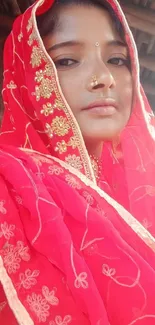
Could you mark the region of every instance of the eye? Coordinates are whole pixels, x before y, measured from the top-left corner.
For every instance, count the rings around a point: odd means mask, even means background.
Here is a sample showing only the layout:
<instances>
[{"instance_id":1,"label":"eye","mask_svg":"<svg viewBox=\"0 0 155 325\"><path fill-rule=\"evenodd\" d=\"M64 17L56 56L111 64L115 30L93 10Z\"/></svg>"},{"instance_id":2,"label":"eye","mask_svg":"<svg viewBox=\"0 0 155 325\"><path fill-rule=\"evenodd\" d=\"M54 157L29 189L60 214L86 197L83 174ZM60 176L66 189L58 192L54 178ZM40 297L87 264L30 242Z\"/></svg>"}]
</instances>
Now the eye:
<instances>
[{"instance_id":1,"label":"eye","mask_svg":"<svg viewBox=\"0 0 155 325\"><path fill-rule=\"evenodd\" d=\"M108 60L108 63L118 66L121 66L126 65L126 67L129 63L129 60L124 58L125 59L118 57L114 57L116 58L112 58Z\"/></svg>"},{"instance_id":2,"label":"eye","mask_svg":"<svg viewBox=\"0 0 155 325\"><path fill-rule=\"evenodd\" d=\"M65 59L60 59L56 61L55 60L55 65L57 68L70 67L77 64L79 62L76 60L68 58L63 58Z\"/></svg>"}]
</instances>

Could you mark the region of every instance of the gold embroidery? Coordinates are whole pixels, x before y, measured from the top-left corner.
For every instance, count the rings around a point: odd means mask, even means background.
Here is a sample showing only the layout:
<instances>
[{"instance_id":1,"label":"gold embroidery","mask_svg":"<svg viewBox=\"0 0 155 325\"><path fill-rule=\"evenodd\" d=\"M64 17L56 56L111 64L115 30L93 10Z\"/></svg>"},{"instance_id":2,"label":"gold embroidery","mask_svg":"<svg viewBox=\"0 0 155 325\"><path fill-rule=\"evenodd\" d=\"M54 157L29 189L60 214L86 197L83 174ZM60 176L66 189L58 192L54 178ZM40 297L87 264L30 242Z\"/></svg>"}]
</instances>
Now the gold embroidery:
<instances>
[{"instance_id":1,"label":"gold embroidery","mask_svg":"<svg viewBox=\"0 0 155 325\"><path fill-rule=\"evenodd\" d=\"M44 104L43 107L43 108L40 112L40 113L45 115L47 117L51 114L53 114L54 110L53 105L50 103L46 103L48 104Z\"/></svg>"},{"instance_id":2,"label":"gold embroidery","mask_svg":"<svg viewBox=\"0 0 155 325\"><path fill-rule=\"evenodd\" d=\"M68 143L68 146L71 146L73 150L74 149L77 148L79 145L79 139L77 139L77 138L73 136L74 137L71 137Z\"/></svg>"},{"instance_id":3,"label":"gold embroidery","mask_svg":"<svg viewBox=\"0 0 155 325\"><path fill-rule=\"evenodd\" d=\"M32 45L35 39L36 41L37 37L37 34L35 30L36 29L33 29L31 34L30 34L28 42L27 42L29 46L33 46Z\"/></svg>"},{"instance_id":4,"label":"gold embroidery","mask_svg":"<svg viewBox=\"0 0 155 325\"><path fill-rule=\"evenodd\" d=\"M53 91L53 87L52 82L50 79L47 78L42 80L40 85L35 87L35 90L36 100L39 101L41 97L49 99L51 96Z\"/></svg>"},{"instance_id":5,"label":"gold embroidery","mask_svg":"<svg viewBox=\"0 0 155 325\"><path fill-rule=\"evenodd\" d=\"M23 33L21 32L18 36L18 41L21 42L23 37Z\"/></svg>"},{"instance_id":6,"label":"gold embroidery","mask_svg":"<svg viewBox=\"0 0 155 325\"><path fill-rule=\"evenodd\" d=\"M36 46L35 45L32 49L31 58L30 62L33 68L38 67L41 65L42 60L46 60L45 56L42 50L40 50L42 49Z\"/></svg>"},{"instance_id":7,"label":"gold embroidery","mask_svg":"<svg viewBox=\"0 0 155 325\"><path fill-rule=\"evenodd\" d=\"M82 167L82 163L80 157L75 155L75 154L71 155L68 155L65 159L66 162L71 166L76 169L80 170Z\"/></svg>"},{"instance_id":8,"label":"gold embroidery","mask_svg":"<svg viewBox=\"0 0 155 325\"><path fill-rule=\"evenodd\" d=\"M59 136L63 136L69 133L68 132L68 131L70 127L68 123L67 119L62 116L54 118L51 124L52 125L50 125L46 123L46 126L47 130L46 132L50 135L48 136L52 137L54 133L55 134Z\"/></svg>"},{"instance_id":9,"label":"gold embroidery","mask_svg":"<svg viewBox=\"0 0 155 325\"><path fill-rule=\"evenodd\" d=\"M32 17L30 17L28 21L28 24L26 28L28 33L32 28L33 24Z\"/></svg>"},{"instance_id":10,"label":"gold embroidery","mask_svg":"<svg viewBox=\"0 0 155 325\"><path fill-rule=\"evenodd\" d=\"M78 146L78 142L75 137L71 137L68 143L66 143L63 139L61 142L57 142L57 146L55 147L55 151L57 151L61 154L67 151L67 147L69 147L69 146L73 148L74 149Z\"/></svg>"},{"instance_id":11,"label":"gold embroidery","mask_svg":"<svg viewBox=\"0 0 155 325\"><path fill-rule=\"evenodd\" d=\"M63 104L57 100L56 99L55 104L52 105L52 104L48 102L48 103L43 105L43 109L39 112L41 112L41 114L43 114L47 117L51 114L53 114L55 109L61 110L59 109L63 108Z\"/></svg>"},{"instance_id":12,"label":"gold embroidery","mask_svg":"<svg viewBox=\"0 0 155 325\"><path fill-rule=\"evenodd\" d=\"M62 142L58 142L57 144L57 148L56 146L55 151L59 151L60 154L65 153L67 150L67 144L63 139Z\"/></svg>"},{"instance_id":13,"label":"gold embroidery","mask_svg":"<svg viewBox=\"0 0 155 325\"><path fill-rule=\"evenodd\" d=\"M14 83L15 82L11 80L9 84L7 84L7 88L10 89L16 89L17 87L18 86Z\"/></svg>"}]
</instances>

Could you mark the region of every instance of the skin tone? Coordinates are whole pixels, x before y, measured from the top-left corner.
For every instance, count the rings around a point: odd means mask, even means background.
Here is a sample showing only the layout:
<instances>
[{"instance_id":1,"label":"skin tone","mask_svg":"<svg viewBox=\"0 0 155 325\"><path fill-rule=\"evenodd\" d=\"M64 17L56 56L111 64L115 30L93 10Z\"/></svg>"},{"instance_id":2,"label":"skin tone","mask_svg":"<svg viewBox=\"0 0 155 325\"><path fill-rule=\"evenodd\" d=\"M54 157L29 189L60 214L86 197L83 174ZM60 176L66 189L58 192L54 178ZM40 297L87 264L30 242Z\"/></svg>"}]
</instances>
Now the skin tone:
<instances>
[{"instance_id":1,"label":"skin tone","mask_svg":"<svg viewBox=\"0 0 155 325\"><path fill-rule=\"evenodd\" d=\"M79 125L89 153L99 157L101 153L103 142L108 140L112 141L118 136L129 120L131 112L132 100L132 80L131 73L128 68L129 61L127 47L121 39L109 14L106 10L91 6L84 6L70 5L59 10L59 22L54 31L43 39L46 48L56 66L62 91ZM85 109L91 104L95 102L99 103L102 99L104 101L110 100L110 105L115 106L112 114L105 114L105 107L98 107L96 103L96 109ZM93 81L94 75L98 82L97 86Z\"/></svg>"}]
</instances>

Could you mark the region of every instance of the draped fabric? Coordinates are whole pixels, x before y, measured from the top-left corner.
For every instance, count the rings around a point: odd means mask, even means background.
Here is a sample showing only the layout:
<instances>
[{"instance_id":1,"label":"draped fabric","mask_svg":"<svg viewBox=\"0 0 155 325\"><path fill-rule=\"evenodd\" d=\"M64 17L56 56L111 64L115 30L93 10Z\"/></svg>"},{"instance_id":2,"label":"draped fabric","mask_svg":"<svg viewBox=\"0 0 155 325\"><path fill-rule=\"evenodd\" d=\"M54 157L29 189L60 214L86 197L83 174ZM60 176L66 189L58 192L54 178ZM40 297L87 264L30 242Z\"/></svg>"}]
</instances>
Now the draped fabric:
<instances>
[{"instance_id":1,"label":"draped fabric","mask_svg":"<svg viewBox=\"0 0 155 325\"><path fill-rule=\"evenodd\" d=\"M131 58L134 89L134 99L131 118L114 149L110 143L104 145L102 155L103 171L98 184L78 125L62 93L54 64L45 49L37 28L36 16L48 10L54 1L48 0L39 0L15 21L13 29L6 43L4 53L4 82L3 95L5 110L0 136L0 306L0 324L23 325L39 324L54 325L133 325L153 325L155 321L155 223L154 219L155 203L155 144L154 117L139 82L139 72L137 54L133 38L119 4L114 0L108 1L122 23Z\"/></svg>"}]
</instances>

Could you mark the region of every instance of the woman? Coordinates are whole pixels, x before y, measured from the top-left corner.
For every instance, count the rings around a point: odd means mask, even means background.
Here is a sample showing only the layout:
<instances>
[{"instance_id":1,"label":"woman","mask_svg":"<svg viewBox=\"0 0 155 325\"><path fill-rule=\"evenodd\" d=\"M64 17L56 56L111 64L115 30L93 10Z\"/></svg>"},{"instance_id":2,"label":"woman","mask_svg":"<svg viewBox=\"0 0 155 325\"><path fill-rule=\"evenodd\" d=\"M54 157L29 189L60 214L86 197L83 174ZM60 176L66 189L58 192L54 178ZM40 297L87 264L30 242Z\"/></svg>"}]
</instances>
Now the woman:
<instances>
[{"instance_id":1,"label":"woman","mask_svg":"<svg viewBox=\"0 0 155 325\"><path fill-rule=\"evenodd\" d=\"M136 48L124 16L116 1L58 1L40 0L15 21L13 30L6 43L4 55L5 63L3 96L5 105L5 113L1 130L0 197L1 202L0 209L1 226L0 237L0 279L1 283L0 324L8 324L87 325L153 325L155 321L155 231L154 212L155 208L154 153L154 119L144 94L139 84L139 74Z\"/></svg>"}]
</instances>

